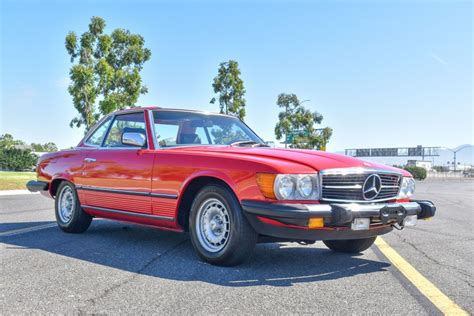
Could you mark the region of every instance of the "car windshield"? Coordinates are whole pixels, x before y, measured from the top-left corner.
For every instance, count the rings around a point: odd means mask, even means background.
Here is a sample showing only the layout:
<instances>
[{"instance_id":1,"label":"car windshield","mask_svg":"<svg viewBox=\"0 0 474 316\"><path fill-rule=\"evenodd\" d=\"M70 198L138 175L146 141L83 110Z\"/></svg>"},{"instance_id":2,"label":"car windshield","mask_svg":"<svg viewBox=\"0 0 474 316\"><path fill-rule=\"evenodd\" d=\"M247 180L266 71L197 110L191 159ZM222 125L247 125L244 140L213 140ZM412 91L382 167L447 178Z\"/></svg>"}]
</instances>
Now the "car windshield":
<instances>
[{"instance_id":1,"label":"car windshield","mask_svg":"<svg viewBox=\"0 0 474 316\"><path fill-rule=\"evenodd\" d=\"M158 110L153 112L155 131L157 141L160 147L188 146L193 145L222 145L245 146L265 146L265 144L253 131L237 118L223 115L209 114L195 112Z\"/></svg>"}]
</instances>

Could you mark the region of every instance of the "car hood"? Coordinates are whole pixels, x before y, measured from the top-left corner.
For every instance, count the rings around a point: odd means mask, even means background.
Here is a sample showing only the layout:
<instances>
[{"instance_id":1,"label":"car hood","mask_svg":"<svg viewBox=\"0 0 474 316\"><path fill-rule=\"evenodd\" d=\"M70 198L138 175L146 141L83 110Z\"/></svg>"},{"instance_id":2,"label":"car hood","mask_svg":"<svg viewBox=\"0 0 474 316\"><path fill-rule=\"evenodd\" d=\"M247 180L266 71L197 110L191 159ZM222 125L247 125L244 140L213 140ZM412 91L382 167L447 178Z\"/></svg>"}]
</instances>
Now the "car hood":
<instances>
[{"instance_id":1,"label":"car hood","mask_svg":"<svg viewBox=\"0 0 474 316\"><path fill-rule=\"evenodd\" d=\"M298 163L312 168L317 171L335 168L360 168L379 169L401 173L405 175L410 175L406 171L396 168L343 155L313 150L290 149L278 148L256 147L240 147L218 146L194 146L192 147L178 147L172 148L175 150L193 152L220 154L224 156L250 156L262 158L269 158L273 160L280 160L294 163Z\"/></svg>"}]
</instances>

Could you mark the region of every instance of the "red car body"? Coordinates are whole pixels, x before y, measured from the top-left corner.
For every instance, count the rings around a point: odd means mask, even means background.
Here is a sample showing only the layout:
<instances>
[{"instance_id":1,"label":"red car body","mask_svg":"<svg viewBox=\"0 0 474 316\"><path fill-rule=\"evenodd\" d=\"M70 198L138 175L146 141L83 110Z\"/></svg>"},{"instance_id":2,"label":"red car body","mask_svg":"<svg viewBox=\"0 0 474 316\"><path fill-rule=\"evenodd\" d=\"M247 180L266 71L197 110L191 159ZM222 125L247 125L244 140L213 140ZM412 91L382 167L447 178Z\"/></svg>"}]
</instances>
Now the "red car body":
<instances>
[{"instance_id":1,"label":"red car body","mask_svg":"<svg viewBox=\"0 0 474 316\"><path fill-rule=\"evenodd\" d=\"M307 215L302 221L281 216L278 209L272 214L273 208L297 206L328 204L322 200L277 200L263 196L256 174L303 174L320 173L326 170L375 170L405 177L412 177L407 171L374 163L370 163L346 156L319 151L239 146L208 146L204 145L183 147L160 148L153 138L153 111L160 112L160 108L136 108L111 114L116 115L135 112L144 113L147 133L147 148L124 149L104 148L89 146L83 139L75 149L46 154L40 158L37 168L38 181L30 184L29 189L33 191L39 190L53 198L60 183L66 181L75 184L82 209L92 216L139 223L175 231L184 231L188 229L188 215L193 198L199 189L211 182L217 182L229 188L249 215L249 220L258 233L274 237L295 240L358 238L361 233L351 230L348 225L332 225L321 227L309 227ZM370 224L371 236L391 231L393 222ZM420 219L434 215L434 206L428 207L421 202L414 211ZM392 206L410 202L408 198L400 199L395 198L388 201ZM343 231L350 231L347 236Z\"/></svg>"}]
</instances>

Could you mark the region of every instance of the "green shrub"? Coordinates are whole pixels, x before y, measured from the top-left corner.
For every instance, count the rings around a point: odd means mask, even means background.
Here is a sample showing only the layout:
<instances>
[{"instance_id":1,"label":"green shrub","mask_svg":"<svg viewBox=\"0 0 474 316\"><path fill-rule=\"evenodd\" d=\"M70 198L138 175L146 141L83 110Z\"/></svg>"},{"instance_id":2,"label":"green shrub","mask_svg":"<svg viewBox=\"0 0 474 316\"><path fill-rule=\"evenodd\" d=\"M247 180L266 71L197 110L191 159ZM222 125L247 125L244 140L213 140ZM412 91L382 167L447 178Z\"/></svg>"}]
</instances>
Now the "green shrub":
<instances>
[{"instance_id":1,"label":"green shrub","mask_svg":"<svg viewBox=\"0 0 474 316\"><path fill-rule=\"evenodd\" d=\"M30 170L36 165L38 157L36 155L32 154L30 150L19 149L15 148L11 148L7 149L3 148L0 151L0 169L2 170L17 171L21 171Z\"/></svg>"},{"instance_id":2,"label":"green shrub","mask_svg":"<svg viewBox=\"0 0 474 316\"><path fill-rule=\"evenodd\" d=\"M413 175L414 179L420 180L424 180L427 176L427 172L425 168L414 166L408 166L404 167L404 169L409 172Z\"/></svg>"}]
</instances>

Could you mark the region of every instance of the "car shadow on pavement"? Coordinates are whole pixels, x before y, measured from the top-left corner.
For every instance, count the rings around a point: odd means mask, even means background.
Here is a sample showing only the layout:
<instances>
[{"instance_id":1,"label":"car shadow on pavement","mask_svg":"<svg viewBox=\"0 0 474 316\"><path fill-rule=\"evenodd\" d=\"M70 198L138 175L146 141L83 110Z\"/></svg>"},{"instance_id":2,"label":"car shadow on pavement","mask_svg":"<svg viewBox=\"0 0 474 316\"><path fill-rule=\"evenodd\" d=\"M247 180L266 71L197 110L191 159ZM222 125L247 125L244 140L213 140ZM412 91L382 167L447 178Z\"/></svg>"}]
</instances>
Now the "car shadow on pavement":
<instances>
[{"instance_id":1,"label":"car shadow on pavement","mask_svg":"<svg viewBox=\"0 0 474 316\"><path fill-rule=\"evenodd\" d=\"M24 229L41 226L53 223L54 222L48 221L43 221L39 222L8 222L0 223L0 234L3 233L10 232L14 230Z\"/></svg>"},{"instance_id":2,"label":"car shadow on pavement","mask_svg":"<svg viewBox=\"0 0 474 316\"><path fill-rule=\"evenodd\" d=\"M185 282L190 281L199 281L223 286L242 287L263 285L274 286L290 286L294 284L353 277L362 274L386 271L390 264L369 259L364 254L352 255L335 253L325 248L310 246L303 246L293 243L280 243L258 244L252 257L242 265L234 267L217 267L200 261L193 250L187 234L180 234L132 224L95 219L88 231L82 234L67 234L54 227L23 234L1 237L0 241L6 245L5 251L20 249L36 249L78 260L152 277ZM54 222L30 222L29 226L42 225ZM16 223L4 223L10 227ZM33 251L31 258L36 255ZM75 261L71 261L72 267Z\"/></svg>"}]
</instances>

